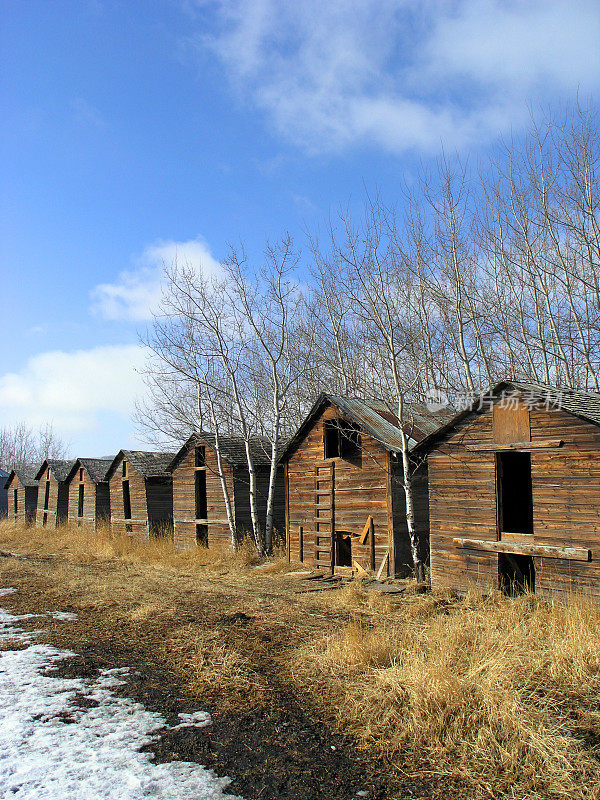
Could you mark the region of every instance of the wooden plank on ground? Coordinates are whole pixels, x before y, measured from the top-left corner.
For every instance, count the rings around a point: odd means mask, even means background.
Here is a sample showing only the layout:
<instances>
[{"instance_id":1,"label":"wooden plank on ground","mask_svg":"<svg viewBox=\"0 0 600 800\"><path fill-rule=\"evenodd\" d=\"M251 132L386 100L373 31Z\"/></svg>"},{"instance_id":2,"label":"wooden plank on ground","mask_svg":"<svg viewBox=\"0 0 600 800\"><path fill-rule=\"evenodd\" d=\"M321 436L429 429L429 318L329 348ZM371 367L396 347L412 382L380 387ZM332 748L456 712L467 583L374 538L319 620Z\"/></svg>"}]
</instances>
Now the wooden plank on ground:
<instances>
[{"instance_id":1,"label":"wooden plank on ground","mask_svg":"<svg viewBox=\"0 0 600 800\"><path fill-rule=\"evenodd\" d=\"M383 574L385 568L386 568L389 561L389 551L388 551L385 556L381 563L381 564L376 574L376 580L380 580Z\"/></svg>"},{"instance_id":2,"label":"wooden plank on ground","mask_svg":"<svg viewBox=\"0 0 600 800\"><path fill-rule=\"evenodd\" d=\"M358 576L367 576L369 575L368 571L363 568L357 561L354 561L353 564L355 570Z\"/></svg>"}]
</instances>

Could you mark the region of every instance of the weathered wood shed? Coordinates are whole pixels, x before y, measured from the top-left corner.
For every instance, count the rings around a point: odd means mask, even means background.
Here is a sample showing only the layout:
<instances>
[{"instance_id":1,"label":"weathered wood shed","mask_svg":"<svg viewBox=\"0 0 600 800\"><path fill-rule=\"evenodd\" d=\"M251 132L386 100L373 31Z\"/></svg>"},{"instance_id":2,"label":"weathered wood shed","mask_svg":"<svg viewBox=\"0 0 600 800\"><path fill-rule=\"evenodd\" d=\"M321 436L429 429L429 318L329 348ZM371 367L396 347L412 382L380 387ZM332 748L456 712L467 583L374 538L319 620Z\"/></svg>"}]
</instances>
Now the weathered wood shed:
<instances>
[{"instance_id":1,"label":"weathered wood shed","mask_svg":"<svg viewBox=\"0 0 600 800\"><path fill-rule=\"evenodd\" d=\"M172 530L173 509L172 476L168 468L175 455L171 452L154 452L121 450L113 460L106 474L109 486L111 528L113 532L123 534L132 534L146 539L153 535L168 535Z\"/></svg>"},{"instance_id":2,"label":"weathered wood shed","mask_svg":"<svg viewBox=\"0 0 600 800\"><path fill-rule=\"evenodd\" d=\"M537 593L564 595L572 591L585 592L600 600L600 395L505 380L416 447L419 453L427 455L429 476L431 585L449 587L464 593L472 585L486 591L500 588L513 593L529 589Z\"/></svg>"},{"instance_id":3,"label":"weathered wood shed","mask_svg":"<svg viewBox=\"0 0 600 800\"><path fill-rule=\"evenodd\" d=\"M0 468L0 517L6 517L8 513L8 493L6 487L6 481L9 476L9 472L5 470Z\"/></svg>"},{"instance_id":4,"label":"weathered wood shed","mask_svg":"<svg viewBox=\"0 0 600 800\"><path fill-rule=\"evenodd\" d=\"M5 484L8 496L8 518L14 521L34 525L36 516L38 492L38 482L35 476L36 472L34 468L19 468L11 470Z\"/></svg>"},{"instance_id":5,"label":"weathered wood shed","mask_svg":"<svg viewBox=\"0 0 600 800\"><path fill-rule=\"evenodd\" d=\"M68 493L67 478L73 462L68 460L47 459L42 463L35 476L39 486L37 501L37 509L36 522L38 526L49 527L55 527L67 521L68 511Z\"/></svg>"},{"instance_id":6,"label":"weathered wood shed","mask_svg":"<svg viewBox=\"0 0 600 800\"><path fill-rule=\"evenodd\" d=\"M340 397L322 394L281 456L285 469L286 499L286 527L289 558L327 571L373 573L383 576L406 574L413 568L405 512L405 497L402 478L401 441L399 422L392 409L383 401ZM435 414L418 404L407 407L405 427L410 447L449 418L447 413ZM416 527L425 548L423 537L428 528L427 466L423 465L413 476L413 487Z\"/></svg>"},{"instance_id":7,"label":"weathered wood shed","mask_svg":"<svg viewBox=\"0 0 600 800\"><path fill-rule=\"evenodd\" d=\"M227 549L231 547L231 539L224 497L218 467L214 433L201 432L191 436L174 458L170 466L173 477L173 502L174 540L177 547L185 549L197 544L216 549ZM219 439L223 471L231 503L238 541L251 529L249 477L244 437L220 435ZM264 521L267 500L270 464L270 442L260 437L252 437L250 444L256 475L256 499L259 518ZM283 472L279 469L274 496L274 527L283 537L284 529L284 497Z\"/></svg>"},{"instance_id":8,"label":"weathered wood shed","mask_svg":"<svg viewBox=\"0 0 600 800\"><path fill-rule=\"evenodd\" d=\"M68 498L68 521L89 530L94 530L102 524L110 524L110 506L109 487L107 479L107 472L113 459L78 458L73 464L67 478Z\"/></svg>"}]
</instances>

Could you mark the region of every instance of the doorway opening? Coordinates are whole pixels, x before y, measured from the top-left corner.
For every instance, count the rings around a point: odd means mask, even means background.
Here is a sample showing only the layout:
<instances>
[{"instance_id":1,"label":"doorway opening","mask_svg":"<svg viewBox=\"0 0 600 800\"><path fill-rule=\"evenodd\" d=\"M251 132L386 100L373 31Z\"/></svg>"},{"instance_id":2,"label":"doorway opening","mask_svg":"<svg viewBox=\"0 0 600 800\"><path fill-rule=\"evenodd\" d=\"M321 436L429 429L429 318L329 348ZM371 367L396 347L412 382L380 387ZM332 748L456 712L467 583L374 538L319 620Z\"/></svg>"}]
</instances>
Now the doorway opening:
<instances>
[{"instance_id":1,"label":"doorway opening","mask_svg":"<svg viewBox=\"0 0 600 800\"><path fill-rule=\"evenodd\" d=\"M202 469L195 471L195 519L207 519L207 496L206 471Z\"/></svg>"},{"instance_id":2,"label":"doorway opening","mask_svg":"<svg viewBox=\"0 0 600 800\"><path fill-rule=\"evenodd\" d=\"M498 501L498 520L500 539L503 532L510 533L533 534L533 508L531 458L531 453L515 452L501 452L496 454Z\"/></svg>"},{"instance_id":3,"label":"doorway opening","mask_svg":"<svg viewBox=\"0 0 600 800\"><path fill-rule=\"evenodd\" d=\"M335 566L352 566L352 552L351 535L339 532L335 534Z\"/></svg>"},{"instance_id":4,"label":"doorway opening","mask_svg":"<svg viewBox=\"0 0 600 800\"><path fill-rule=\"evenodd\" d=\"M78 488L78 517L84 517L84 485L80 484Z\"/></svg>"},{"instance_id":5,"label":"doorway opening","mask_svg":"<svg viewBox=\"0 0 600 800\"><path fill-rule=\"evenodd\" d=\"M44 511L48 511L49 507L50 482L46 481L45 487L44 502Z\"/></svg>"},{"instance_id":6,"label":"doorway opening","mask_svg":"<svg viewBox=\"0 0 600 800\"><path fill-rule=\"evenodd\" d=\"M208 524L196 524L196 544L199 546L208 547Z\"/></svg>"},{"instance_id":7,"label":"doorway opening","mask_svg":"<svg viewBox=\"0 0 600 800\"><path fill-rule=\"evenodd\" d=\"M131 504L130 491L129 480L122 481L123 506L124 516L125 519L131 519Z\"/></svg>"},{"instance_id":8,"label":"doorway opening","mask_svg":"<svg viewBox=\"0 0 600 800\"><path fill-rule=\"evenodd\" d=\"M520 555L505 553L500 553L498 562L499 584L500 590L505 594L511 596L516 596L535 591L535 568L534 561L532 556Z\"/></svg>"}]
</instances>

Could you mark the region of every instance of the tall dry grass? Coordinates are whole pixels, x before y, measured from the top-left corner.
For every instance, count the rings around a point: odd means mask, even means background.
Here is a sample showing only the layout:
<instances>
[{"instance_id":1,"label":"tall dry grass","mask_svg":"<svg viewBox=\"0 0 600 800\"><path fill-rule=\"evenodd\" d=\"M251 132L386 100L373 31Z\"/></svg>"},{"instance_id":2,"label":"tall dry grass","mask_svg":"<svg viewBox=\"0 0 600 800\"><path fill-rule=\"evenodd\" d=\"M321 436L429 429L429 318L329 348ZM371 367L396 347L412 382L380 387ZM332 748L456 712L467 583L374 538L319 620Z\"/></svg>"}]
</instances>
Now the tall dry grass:
<instances>
[{"instance_id":1,"label":"tall dry grass","mask_svg":"<svg viewBox=\"0 0 600 800\"><path fill-rule=\"evenodd\" d=\"M529 595L518 598L484 597L474 592L459 600L439 591L419 596L407 582L405 595L392 597L366 591L361 582L351 582L338 591L297 596L293 583L278 576L290 566L281 560L265 567L250 548L226 555L199 548L182 553L162 538L143 542L105 530L90 532L68 525L55 530L17 526L0 521L0 548L37 556L59 555L51 564L54 587L78 596L113 636L116 618L122 619L128 637L139 634L139 642L153 642L152 625L156 628L161 657L178 670L197 697L215 696L225 708L260 707L270 695L272 674L299 697L308 697L340 730L353 734L362 746L397 763L413 762L415 774L428 770L457 777L469 786L467 797L598 800L600 796L600 607L574 595L566 604ZM214 615L210 622L181 620L182 592L197 591L224 609L245 607L251 599L255 628L236 627ZM267 626L276 646L261 643L255 634ZM213 578L227 574L222 586ZM101 569L84 570L100 561Z\"/></svg>"},{"instance_id":2,"label":"tall dry grass","mask_svg":"<svg viewBox=\"0 0 600 800\"><path fill-rule=\"evenodd\" d=\"M115 534L108 525L101 526L96 530L89 530L71 523L66 523L55 528L32 526L26 527L22 524L5 519L0 521L0 549L4 546L12 546L17 539L24 553L43 555L59 555L79 562L117 559L121 561L160 568L180 570L198 568L225 569L229 570L243 569L263 562L250 542L245 541L234 551L194 547L187 550L176 549L171 538L166 536L153 536L146 540L136 536Z\"/></svg>"},{"instance_id":3,"label":"tall dry grass","mask_svg":"<svg viewBox=\"0 0 600 800\"><path fill-rule=\"evenodd\" d=\"M376 749L392 760L400 753L415 753L415 769L425 761L433 768L471 783L474 796L528 798L600 798L600 609L583 598L574 598L566 605L529 596L514 599L481 597L473 592L462 601L433 595L405 597L387 621L377 628L353 624L319 642L308 643L293 656L295 678L309 690L315 702L334 717L339 727L356 735L364 746ZM355 601L360 600L360 589L354 589Z\"/></svg>"}]
</instances>

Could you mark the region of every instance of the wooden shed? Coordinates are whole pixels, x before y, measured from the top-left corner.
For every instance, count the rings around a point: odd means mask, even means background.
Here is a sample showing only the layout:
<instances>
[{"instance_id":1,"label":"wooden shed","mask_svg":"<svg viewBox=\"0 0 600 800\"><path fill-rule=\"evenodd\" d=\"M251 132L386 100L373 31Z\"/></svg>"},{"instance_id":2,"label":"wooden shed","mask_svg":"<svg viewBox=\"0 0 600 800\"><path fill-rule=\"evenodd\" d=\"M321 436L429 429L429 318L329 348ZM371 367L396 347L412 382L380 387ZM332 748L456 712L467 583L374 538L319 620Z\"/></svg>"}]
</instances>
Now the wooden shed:
<instances>
[{"instance_id":1,"label":"wooden shed","mask_svg":"<svg viewBox=\"0 0 600 800\"><path fill-rule=\"evenodd\" d=\"M109 487L107 479L107 472L113 459L78 458L73 464L67 478L68 498L68 522L92 531L102 524L110 524L110 506Z\"/></svg>"},{"instance_id":2,"label":"wooden shed","mask_svg":"<svg viewBox=\"0 0 600 800\"><path fill-rule=\"evenodd\" d=\"M419 445L416 451L427 455L429 475L431 585L448 587L463 593L472 585L486 591L501 589L510 593L529 590L546 595L565 595L575 590L600 598L600 394L556 389L538 384L504 381Z\"/></svg>"},{"instance_id":3,"label":"wooden shed","mask_svg":"<svg viewBox=\"0 0 600 800\"><path fill-rule=\"evenodd\" d=\"M8 494L6 486L6 481L9 476L9 472L1 468L0 469L0 517L6 517L8 514Z\"/></svg>"},{"instance_id":4,"label":"wooden shed","mask_svg":"<svg viewBox=\"0 0 600 800\"><path fill-rule=\"evenodd\" d=\"M216 549L227 549L231 547L231 538L222 486L218 468L214 434L203 432L190 436L170 465L173 478L173 512L175 545L183 550L197 544ZM223 470L232 507L238 541L251 529L249 477L244 437L220 435L219 440ZM261 520L265 519L270 467L270 442L260 437L252 437L250 444L256 475L257 510ZM283 537L284 531L284 497L283 474L279 469L274 498L274 527Z\"/></svg>"},{"instance_id":5,"label":"wooden shed","mask_svg":"<svg viewBox=\"0 0 600 800\"><path fill-rule=\"evenodd\" d=\"M68 491L67 478L73 462L69 460L63 460L47 459L42 463L35 476L39 486L37 501L37 509L36 522L38 526L49 527L55 527L67 521L68 511Z\"/></svg>"},{"instance_id":6,"label":"wooden shed","mask_svg":"<svg viewBox=\"0 0 600 800\"><path fill-rule=\"evenodd\" d=\"M8 518L13 521L28 524L35 524L38 494L38 482L35 476L36 472L34 468L25 468L11 469L5 485L8 497Z\"/></svg>"},{"instance_id":7,"label":"wooden shed","mask_svg":"<svg viewBox=\"0 0 600 800\"><path fill-rule=\"evenodd\" d=\"M322 394L281 456L285 469L286 507L286 528L289 558L323 570L345 573L374 573L380 576L407 574L413 569L405 510L399 422L391 407L382 400L367 400ZM407 410L405 426L410 448L448 419L448 413L434 414L421 405L411 405ZM422 465L412 478L417 531L426 549L425 535L428 528L427 466Z\"/></svg>"},{"instance_id":8,"label":"wooden shed","mask_svg":"<svg viewBox=\"0 0 600 800\"><path fill-rule=\"evenodd\" d=\"M113 460L106 475L109 486L111 528L114 533L135 535L146 539L154 535L169 535L172 531L173 506L172 479L169 466L175 455L171 452L154 452L121 450Z\"/></svg>"}]
</instances>

